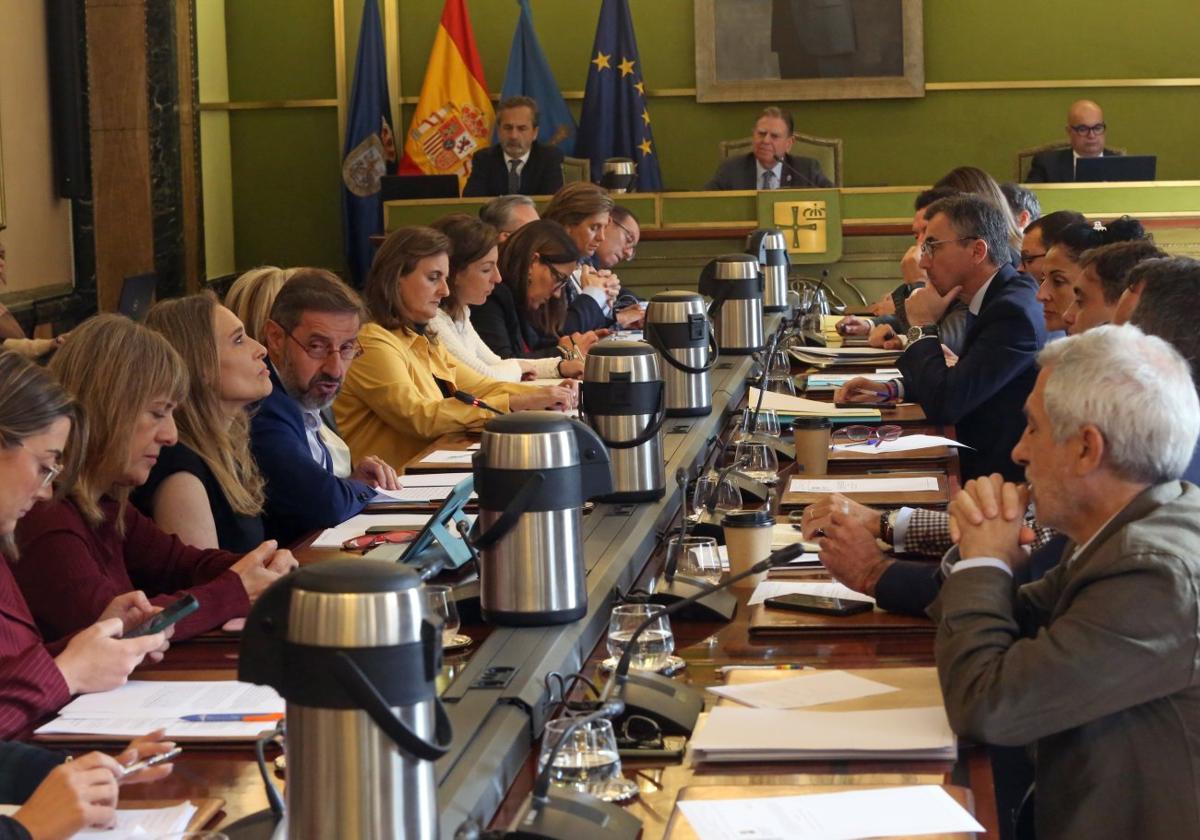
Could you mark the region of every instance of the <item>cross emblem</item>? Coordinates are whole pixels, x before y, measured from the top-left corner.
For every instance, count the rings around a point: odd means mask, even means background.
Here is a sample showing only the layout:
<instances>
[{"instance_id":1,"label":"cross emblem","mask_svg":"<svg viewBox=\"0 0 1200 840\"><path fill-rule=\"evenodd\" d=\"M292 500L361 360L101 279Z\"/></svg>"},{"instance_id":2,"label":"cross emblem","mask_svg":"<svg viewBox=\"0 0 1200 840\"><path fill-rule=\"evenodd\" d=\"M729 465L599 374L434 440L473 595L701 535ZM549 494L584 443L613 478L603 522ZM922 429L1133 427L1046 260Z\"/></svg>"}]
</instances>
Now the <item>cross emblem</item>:
<instances>
[{"instance_id":1,"label":"cross emblem","mask_svg":"<svg viewBox=\"0 0 1200 840\"><path fill-rule=\"evenodd\" d=\"M803 223L799 222L800 207L796 205L790 206L791 214L791 223L788 227L792 234L792 248L799 249L801 245L799 235L801 230L817 230L817 223L813 222L809 223Z\"/></svg>"}]
</instances>

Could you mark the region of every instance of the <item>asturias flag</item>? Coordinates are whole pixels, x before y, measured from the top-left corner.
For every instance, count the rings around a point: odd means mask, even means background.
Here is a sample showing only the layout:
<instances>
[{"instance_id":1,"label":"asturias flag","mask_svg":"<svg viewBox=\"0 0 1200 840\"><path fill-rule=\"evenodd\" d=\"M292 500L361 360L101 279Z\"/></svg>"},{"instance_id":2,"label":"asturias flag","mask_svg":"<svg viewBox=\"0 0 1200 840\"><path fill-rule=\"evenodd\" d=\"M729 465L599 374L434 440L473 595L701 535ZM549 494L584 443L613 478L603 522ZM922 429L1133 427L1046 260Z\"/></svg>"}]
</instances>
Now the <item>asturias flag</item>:
<instances>
[{"instance_id":1,"label":"asturias flag","mask_svg":"<svg viewBox=\"0 0 1200 840\"><path fill-rule=\"evenodd\" d=\"M458 174L460 192L469 175L471 158L476 149L488 147L494 114L468 15L465 0L446 0L431 52L419 99L405 143L400 169L402 174Z\"/></svg>"},{"instance_id":2,"label":"asturias flag","mask_svg":"<svg viewBox=\"0 0 1200 840\"><path fill-rule=\"evenodd\" d=\"M627 0L603 0L596 32L575 148L575 156L590 159L593 178L599 178L604 160L611 157L633 158L637 166L637 190L644 191L661 191L661 177L645 97L644 78L641 71L635 36Z\"/></svg>"},{"instance_id":3,"label":"asturias flag","mask_svg":"<svg viewBox=\"0 0 1200 840\"><path fill-rule=\"evenodd\" d=\"M390 106L386 75L386 62L383 37L376 0L364 0L362 21L343 152L342 181L343 236L347 264L355 280L362 284L374 256L369 237L383 231L380 178L395 169L397 157L390 117Z\"/></svg>"},{"instance_id":4,"label":"asturias flag","mask_svg":"<svg viewBox=\"0 0 1200 840\"><path fill-rule=\"evenodd\" d=\"M565 102L535 33L528 0L517 0L520 7L519 19L514 33L501 95L501 100L520 95L528 96L537 102L540 114L538 140L542 143L556 146L569 156L573 153L577 129L575 121Z\"/></svg>"}]
</instances>

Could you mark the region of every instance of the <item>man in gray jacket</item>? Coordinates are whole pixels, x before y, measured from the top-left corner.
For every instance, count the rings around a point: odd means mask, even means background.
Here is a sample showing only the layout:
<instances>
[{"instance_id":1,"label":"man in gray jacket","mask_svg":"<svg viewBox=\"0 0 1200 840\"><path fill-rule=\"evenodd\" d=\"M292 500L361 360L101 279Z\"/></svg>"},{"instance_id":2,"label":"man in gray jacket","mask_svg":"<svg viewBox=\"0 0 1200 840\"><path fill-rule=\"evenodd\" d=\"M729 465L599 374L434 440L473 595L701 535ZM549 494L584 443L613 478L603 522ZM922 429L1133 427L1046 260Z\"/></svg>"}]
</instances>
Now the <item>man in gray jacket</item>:
<instances>
[{"instance_id":1,"label":"man in gray jacket","mask_svg":"<svg viewBox=\"0 0 1200 840\"><path fill-rule=\"evenodd\" d=\"M930 613L939 623L935 652L947 713L956 732L991 745L1036 745L1036 821L1038 839L1095 837L1134 838L1200 837L1200 498L1199 488L1178 479L1190 461L1200 428L1200 407L1187 362L1168 344L1133 327L1104 326L1047 346L1038 357L1042 369L1026 405L1028 427L1013 452L1032 488L1002 482L998 475L971 480L950 506L959 554ZM1020 516L1006 517L1003 510L1023 510L1031 491L1040 521L1069 536L1061 562L1040 580L1013 591L1012 568L1025 560L1019 544L1031 537Z\"/></svg>"}]
</instances>

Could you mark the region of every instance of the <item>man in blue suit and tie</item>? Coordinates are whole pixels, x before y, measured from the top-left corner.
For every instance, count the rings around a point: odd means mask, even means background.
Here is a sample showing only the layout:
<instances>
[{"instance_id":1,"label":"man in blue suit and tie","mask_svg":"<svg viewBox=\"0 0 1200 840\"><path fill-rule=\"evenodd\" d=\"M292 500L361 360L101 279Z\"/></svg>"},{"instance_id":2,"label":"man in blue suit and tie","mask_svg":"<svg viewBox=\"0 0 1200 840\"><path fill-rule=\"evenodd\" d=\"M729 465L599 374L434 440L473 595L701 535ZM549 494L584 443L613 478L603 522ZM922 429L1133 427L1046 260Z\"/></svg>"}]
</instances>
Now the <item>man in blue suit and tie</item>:
<instances>
[{"instance_id":1,"label":"man in blue suit and tie","mask_svg":"<svg viewBox=\"0 0 1200 840\"><path fill-rule=\"evenodd\" d=\"M965 194L939 200L926 209L926 237L921 248L921 265L934 289L947 305L955 296L969 305L970 323L957 364L948 367L939 339L936 319L941 313L930 313L927 324L911 317L907 348L897 362L903 378L882 384L859 377L849 381L838 393L838 401L862 402L901 398L919 403L931 423L955 425L959 440L971 448L960 453L963 481L996 472L1013 481L1021 479L1021 470L1009 457L1025 426L1023 405L1037 377L1035 358L1047 339L1035 281L1009 265L1008 230L1003 209L977 196Z\"/></svg>"},{"instance_id":2,"label":"man in blue suit and tie","mask_svg":"<svg viewBox=\"0 0 1200 840\"><path fill-rule=\"evenodd\" d=\"M351 362L362 353L357 337L365 311L360 297L333 274L321 269L301 269L288 280L276 298L264 329L274 390L258 407L252 419L251 440L253 455L267 483L264 515L267 534L284 545L315 529L331 527L355 515L376 495L374 488L399 489L395 469L372 455L351 466L349 450L322 415L339 393Z\"/></svg>"}]
</instances>

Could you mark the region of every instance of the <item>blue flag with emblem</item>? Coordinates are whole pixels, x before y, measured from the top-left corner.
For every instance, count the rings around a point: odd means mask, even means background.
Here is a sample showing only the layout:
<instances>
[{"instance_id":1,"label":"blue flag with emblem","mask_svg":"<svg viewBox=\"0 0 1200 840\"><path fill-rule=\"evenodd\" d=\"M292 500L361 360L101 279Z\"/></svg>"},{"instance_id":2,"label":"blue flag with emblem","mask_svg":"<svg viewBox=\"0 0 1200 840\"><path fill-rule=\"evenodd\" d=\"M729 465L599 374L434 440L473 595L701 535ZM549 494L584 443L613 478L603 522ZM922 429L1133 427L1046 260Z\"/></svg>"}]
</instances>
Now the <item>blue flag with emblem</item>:
<instances>
[{"instance_id":1,"label":"blue flag with emblem","mask_svg":"<svg viewBox=\"0 0 1200 840\"><path fill-rule=\"evenodd\" d=\"M603 0L593 46L574 155L590 159L593 180L599 180L605 158L626 157L635 161L637 169L636 187L640 191L659 191L662 187L657 148L654 143L645 95L645 86L630 12L627 0Z\"/></svg>"},{"instance_id":2,"label":"blue flag with emblem","mask_svg":"<svg viewBox=\"0 0 1200 840\"><path fill-rule=\"evenodd\" d=\"M501 100L520 95L528 96L537 102L539 111L538 141L544 144L554 145L568 155L573 154L577 129L575 120L566 104L537 38L533 23L528 0L517 0L520 10L517 26L514 32L506 73L501 92Z\"/></svg>"},{"instance_id":3,"label":"blue flag with emblem","mask_svg":"<svg viewBox=\"0 0 1200 840\"><path fill-rule=\"evenodd\" d=\"M361 285L366 277L375 252L369 237L383 232L381 177L396 171L397 155L390 117L390 104L386 75L386 60L377 0L364 0L363 13L343 150L342 181L343 240L347 265L354 280Z\"/></svg>"}]
</instances>

